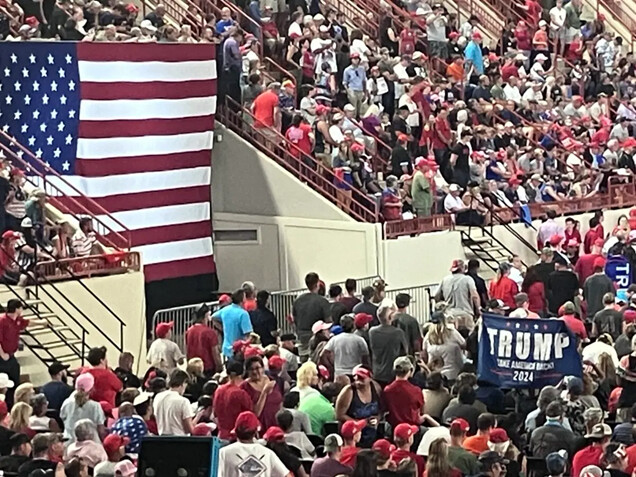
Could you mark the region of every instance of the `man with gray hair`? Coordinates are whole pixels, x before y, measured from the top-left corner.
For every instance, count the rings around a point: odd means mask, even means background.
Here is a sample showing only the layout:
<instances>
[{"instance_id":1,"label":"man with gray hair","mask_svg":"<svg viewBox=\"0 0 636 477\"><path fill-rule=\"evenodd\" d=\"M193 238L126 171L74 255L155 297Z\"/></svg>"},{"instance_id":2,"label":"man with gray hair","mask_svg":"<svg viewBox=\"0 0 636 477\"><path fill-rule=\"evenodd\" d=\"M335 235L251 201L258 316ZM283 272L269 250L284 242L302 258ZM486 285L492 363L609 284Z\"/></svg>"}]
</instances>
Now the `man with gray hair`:
<instances>
[{"instance_id":1,"label":"man with gray hair","mask_svg":"<svg viewBox=\"0 0 636 477\"><path fill-rule=\"evenodd\" d=\"M380 322L379 326L372 327L369 332L370 348L372 359L372 369L375 380L382 385L385 386L395 378L393 367L394 362L398 357L407 355L408 346L405 333L402 329L392 326L393 318L397 310L396 304L390 299L385 298L380 304L377 311L377 316Z\"/></svg>"},{"instance_id":2,"label":"man with gray hair","mask_svg":"<svg viewBox=\"0 0 636 477\"><path fill-rule=\"evenodd\" d=\"M108 460L107 454L100 441L95 423L89 419L81 419L75 424L74 433L76 438L75 442L71 443L67 450L67 459L74 457L82 458L86 462L89 467L93 468L99 463Z\"/></svg>"},{"instance_id":3,"label":"man with gray hair","mask_svg":"<svg viewBox=\"0 0 636 477\"><path fill-rule=\"evenodd\" d=\"M452 262L450 270L451 274L443 279L436 293L435 298L435 302L445 301L449 307L447 311L455 325L459 329L464 328L470 331L474 329L476 319L480 316L480 300L474 280L469 276L465 274L466 268L463 260L457 259Z\"/></svg>"}]
</instances>

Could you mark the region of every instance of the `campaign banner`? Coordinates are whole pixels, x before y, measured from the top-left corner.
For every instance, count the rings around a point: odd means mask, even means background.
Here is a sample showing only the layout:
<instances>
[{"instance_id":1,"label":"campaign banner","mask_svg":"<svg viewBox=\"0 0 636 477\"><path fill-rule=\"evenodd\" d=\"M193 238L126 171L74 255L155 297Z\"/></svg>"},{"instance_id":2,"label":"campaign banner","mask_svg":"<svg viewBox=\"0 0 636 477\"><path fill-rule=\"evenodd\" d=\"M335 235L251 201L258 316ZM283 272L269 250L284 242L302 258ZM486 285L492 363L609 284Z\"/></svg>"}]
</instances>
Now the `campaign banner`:
<instances>
[{"instance_id":1,"label":"campaign banner","mask_svg":"<svg viewBox=\"0 0 636 477\"><path fill-rule=\"evenodd\" d=\"M617 284L618 288L628 288L632 281L631 276L632 278L631 263L625 256L619 255L612 255L607 257L605 268L605 273L611 280Z\"/></svg>"},{"instance_id":2,"label":"campaign banner","mask_svg":"<svg viewBox=\"0 0 636 477\"><path fill-rule=\"evenodd\" d=\"M479 379L503 388L541 388L547 385L555 385L565 376L571 375L581 377L582 373L581 359L577 351L577 339L568 329L563 320L553 319L510 318L498 315L483 314L480 333L478 371Z\"/></svg>"}]
</instances>

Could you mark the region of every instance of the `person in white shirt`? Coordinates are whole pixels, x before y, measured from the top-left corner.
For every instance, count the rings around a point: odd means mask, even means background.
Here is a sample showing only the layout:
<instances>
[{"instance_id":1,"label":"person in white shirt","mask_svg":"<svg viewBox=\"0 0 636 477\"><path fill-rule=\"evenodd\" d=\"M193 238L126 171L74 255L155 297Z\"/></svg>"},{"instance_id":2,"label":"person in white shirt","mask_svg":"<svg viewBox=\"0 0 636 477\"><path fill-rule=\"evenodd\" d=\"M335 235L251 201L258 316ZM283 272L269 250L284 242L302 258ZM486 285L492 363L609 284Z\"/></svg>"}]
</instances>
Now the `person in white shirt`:
<instances>
[{"instance_id":1,"label":"person in white shirt","mask_svg":"<svg viewBox=\"0 0 636 477\"><path fill-rule=\"evenodd\" d=\"M563 0L557 0L555 7L549 10L550 22L550 38L558 40L561 54L563 53L566 41L566 34L567 28L565 27L566 11L563 5Z\"/></svg>"},{"instance_id":2,"label":"person in white shirt","mask_svg":"<svg viewBox=\"0 0 636 477\"><path fill-rule=\"evenodd\" d=\"M522 96L522 101L529 102L536 102L543 99L541 91L542 84L538 82L530 82L528 87Z\"/></svg>"},{"instance_id":3,"label":"person in white shirt","mask_svg":"<svg viewBox=\"0 0 636 477\"><path fill-rule=\"evenodd\" d=\"M288 37L293 40L299 38L303 36L302 30L303 12L295 12L292 17L292 21L288 29Z\"/></svg>"},{"instance_id":4,"label":"person in white shirt","mask_svg":"<svg viewBox=\"0 0 636 477\"><path fill-rule=\"evenodd\" d=\"M153 403L154 413L156 418L159 435L174 435L181 436L188 435L192 432L193 426L193 419L194 414L191 406L189 400L183 397L189 379L188 375L185 371L178 369L174 369L170 375L169 380L169 390L158 393L154 398Z\"/></svg>"},{"instance_id":5,"label":"person in white shirt","mask_svg":"<svg viewBox=\"0 0 636 477\"><path fill-rule=\"evenodd\" d=\"M539 53L535 58L535 61L530 70L530 76L529 74L531 80L537 82L544 82L546 78L546 72L543 66L545 62L548 58L543 54Z\"/></svg>"},{"instance_id":6,"label":"person in white shirt","mask_svg":"<svg viewBox=\"0 0 636 477\"><path fill-rule=\"evenodd\" d=\"M522 98L519 89L517 85L519 80L513 76L509 78L507 85L503 89L504 94L507 101L512 101L517 105L521 103Z\"/></svg>"},{"instance_id":7,"label":"person in white shirt","mask_svg":"<svg viewBox=\"0 0 636 477\"><path fill-rule=\"evenodd\" d=\"M627 125L627 119L623 117L619 117L616 125L612 129L610 133L610 139L615 139L621 142L625 141L629 136L629 131Z\"/></svg>"},{"instance_id":8,"label":"person in white shirt","mask_svg":"<svg viewBox=\"0 0 636 477\"><path fill-rule=\"evenodd\" d=\"M147 357L147 363L151 366L158 368L169 374L173 370L179 365L184 363L185 359L185 355L181 351L178 345L170 339L174 322L164 322L157 325L155 331L156 338L151 344L148 350Z\"/></svg>"},{"instance_id":9,"label":"person in white shirt","mask_svg":"<svg viewBox=\"0 0 636 477\"><path fill-rule=\"evenodd\" d=\"M244 411L238 415L233 432L237 436L237 441L222 448L219 453L218 477L244 477L248 476L287 477L293 477L293 473L289 470L285 466L275 453L255 440L260 427L259 419L252 411Z\"/></svg>"},{"instance_id":10,"label":"person in white shirt","mask_svg":"<svg viewBox=\"0 0 636 477\"><path fill-rule=\"evenodd\" d=\"M444 200L444 209L446 213L456 213L460 211L465 209L466 207L460 196L461 187L457 184L450 184L449 188L449 192L446 196Z\"/></svg>"},{"instance_id":11,"label":"person in white shirt","mask_svg":"<svg viewBox=\"0 0 636 477\"><path fill-rule=\"evenodd\" d=\"M607 333L600 335L594 343L590 344L583 348L582 355L583 361L589 361L595 364L599 364L599 359L602 354L606 354L610 356L614 366L619 367L619 359L616 351L613 345L613 338Z\"/></svg>"}]
</instances>

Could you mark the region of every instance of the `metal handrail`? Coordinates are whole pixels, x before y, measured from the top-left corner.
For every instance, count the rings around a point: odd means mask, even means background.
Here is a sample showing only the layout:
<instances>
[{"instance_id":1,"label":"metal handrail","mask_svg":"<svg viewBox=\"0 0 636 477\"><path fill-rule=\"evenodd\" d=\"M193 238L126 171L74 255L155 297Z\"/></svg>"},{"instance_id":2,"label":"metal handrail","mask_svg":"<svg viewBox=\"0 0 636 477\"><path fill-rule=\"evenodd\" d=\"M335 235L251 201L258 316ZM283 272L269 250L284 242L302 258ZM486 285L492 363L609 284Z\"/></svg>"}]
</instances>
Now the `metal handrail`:
<instances>
[{"instance_id":1,"label":"metal handrail","mask_svg":"<svg viewBox=\"0 0 636 477\"><path fill-rule=\"evenodd\" d=\"M50 262L40 262L35 265L36 276L45 276L50 280L66 280L70 278L81 280L81 277L77 275L73 269L79 271L82 276L89 277L93 275L117 273L123 273L129 271L140 271L140 259L139 252L117 252L111 255L117 255L114 260L107 255L93 255L85 257L77 257L61 259ZM106 304L102 302L103 305L108 308ZM93 267L97 264L97 268ZM81 284L86 288L85 284ZM100 301L99 297L95 297Z\"/></svg>"},{"instance_id":2,"label":"metal handrail","mask_svg":"<svg viewBox=\"0 0 636 477\"><path fill-rule=\"evenodd\" d=\"M341 200L336 193L337 187L333 184L339 180L332 170L313 157L304 153L295 145L291 143L277 131L275 137L277 151L273 150L267 147L274 140L266 138L259 129L250 127L250 131L246 135L244 117L250 117L254 122L258 121L251 113L228 96L226 100L226 105L220 113L226 127L231 129L272 158L280 165L292 173L297 174L315 190L321 192L323 196L338 206L355 219L364 222L377 222L379 217L378 207L370 208L363 202L372 202L365 194L353 188L350 189L352 193L351 201L347 203ZM297 150L298 157L289 151ZM257 134L259 138L254 138L251 134Z\"/></svg>"},{"instance_id":3,"label":"metal handrail","mask_svg":"<svg viewBox=\"0 0 636 477\"><path fill-rule=\"evenodd\" d=\"M21 165L27 173L27 180L37 187L38 183L29 178L30 174L40 178L45 186L52 187L61 196L65 196L68 201L84 213L90 215L94 221L110 234L122 240L125 248L130 249L131 245L130 230L94 200L86 196L56 171L38 158L28 149L18 142L16 138L12 137L0 130L0 139L4 138L9 144L17 147L33 161L29 163L0 141L0 148L14 160ZM47 180L47 175L53 176L80 197L95 209L91 210L71 196L64 193L59 187ZM55 206L69 214L79 219L76 213L54 197L49 197ZM123 230L126 236L114 230L97 216L102 214ZM111 246L118 249L123 247L113 242L103 234L99 235ZM44 174L38 168L46 172Z\"/></svg>"}]
</instances>

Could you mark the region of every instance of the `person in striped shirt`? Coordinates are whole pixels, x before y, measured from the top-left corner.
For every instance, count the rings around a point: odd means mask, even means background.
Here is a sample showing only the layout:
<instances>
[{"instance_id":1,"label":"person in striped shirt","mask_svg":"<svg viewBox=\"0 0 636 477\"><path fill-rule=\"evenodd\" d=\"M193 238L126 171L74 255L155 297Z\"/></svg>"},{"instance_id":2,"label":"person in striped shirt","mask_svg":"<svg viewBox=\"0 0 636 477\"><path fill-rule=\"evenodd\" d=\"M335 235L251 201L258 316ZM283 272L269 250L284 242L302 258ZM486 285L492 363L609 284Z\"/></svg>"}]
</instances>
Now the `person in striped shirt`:
<instances>
[{"instance_id":1,"label":"person in striped shirt","mask_svg":"<svg viewBox=\"0 0 636 477\"><path fill-rule=\"evenodd\" d=\"M79 220L79 227L72 238L72 247L77 257L86 257L92 255L100 254L104 253L104 247L98 242L94 230L93 232L92 219L89 217L85 217Z\"/></svg>"}]
</instances>

